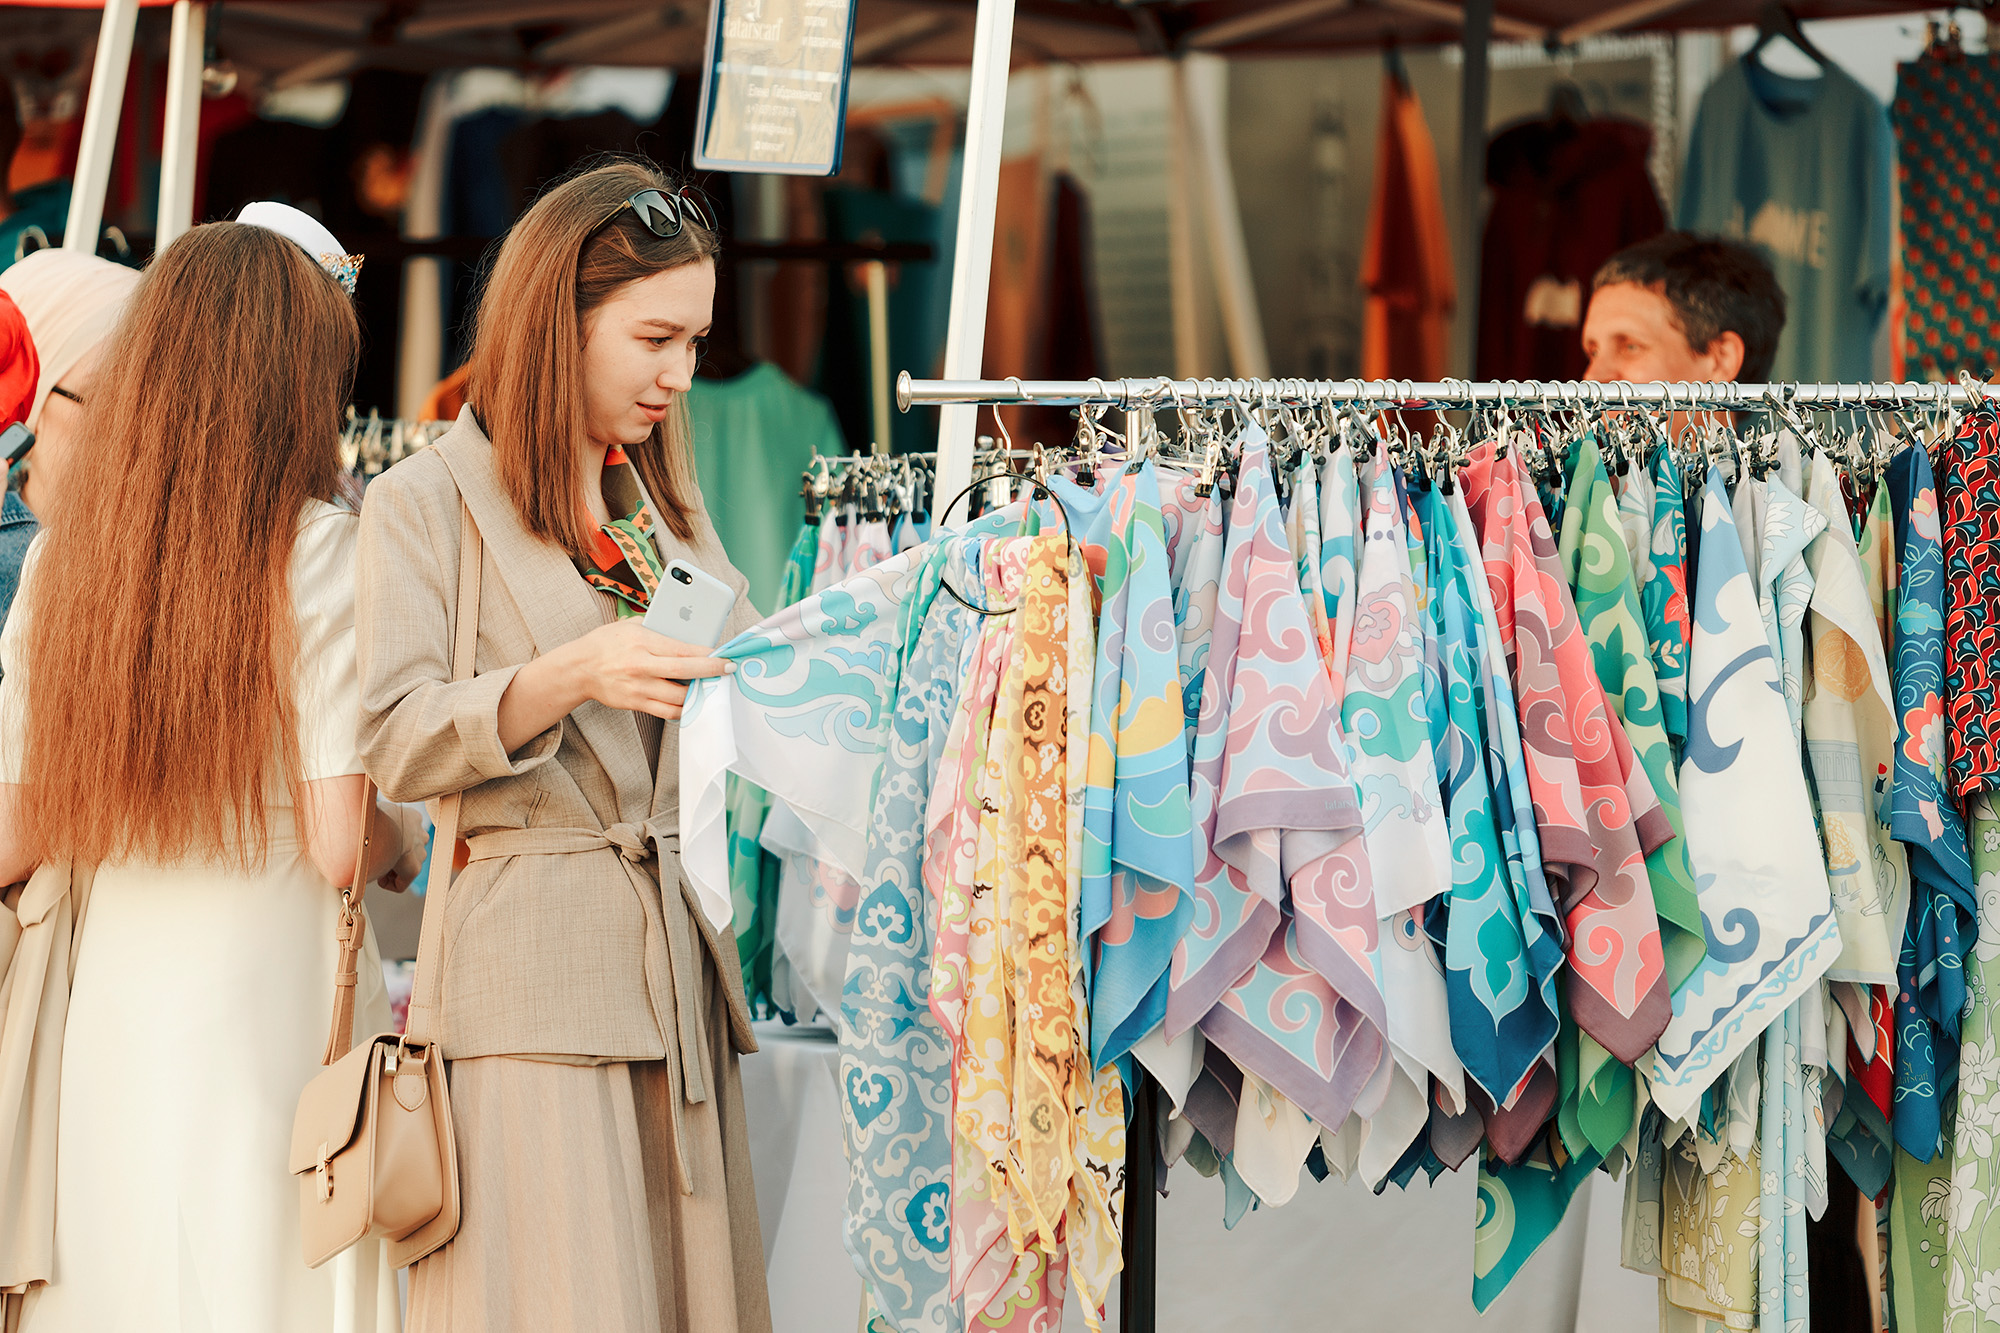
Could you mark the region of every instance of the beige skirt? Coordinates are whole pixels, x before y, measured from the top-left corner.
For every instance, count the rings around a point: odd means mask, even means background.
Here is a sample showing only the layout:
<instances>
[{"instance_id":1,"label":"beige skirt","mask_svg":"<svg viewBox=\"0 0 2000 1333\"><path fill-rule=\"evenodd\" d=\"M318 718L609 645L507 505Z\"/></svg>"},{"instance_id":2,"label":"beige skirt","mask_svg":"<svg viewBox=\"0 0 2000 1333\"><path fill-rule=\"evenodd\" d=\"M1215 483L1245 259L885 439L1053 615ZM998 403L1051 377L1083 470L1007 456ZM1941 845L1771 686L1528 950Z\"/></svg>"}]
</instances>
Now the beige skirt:
<instances>
[{"instance_id":1,"label":"beige skirt","mask_svg":"<svg viewBox=\"0 0 2000 1333\"><path fill-rule=\"evenodd\" d=\"M461 1181L462 1221L455 1239L410 1269L409 1333L772 1333L738 1064L718 987L709 985L707 1036L712 1068L709 1100L681 1107L694 1190L684 1194L674 1159L669 1076L663 1061L580 1066L500 1056L453 1061L448 1066Z\"/></svg>"}]
</instances>

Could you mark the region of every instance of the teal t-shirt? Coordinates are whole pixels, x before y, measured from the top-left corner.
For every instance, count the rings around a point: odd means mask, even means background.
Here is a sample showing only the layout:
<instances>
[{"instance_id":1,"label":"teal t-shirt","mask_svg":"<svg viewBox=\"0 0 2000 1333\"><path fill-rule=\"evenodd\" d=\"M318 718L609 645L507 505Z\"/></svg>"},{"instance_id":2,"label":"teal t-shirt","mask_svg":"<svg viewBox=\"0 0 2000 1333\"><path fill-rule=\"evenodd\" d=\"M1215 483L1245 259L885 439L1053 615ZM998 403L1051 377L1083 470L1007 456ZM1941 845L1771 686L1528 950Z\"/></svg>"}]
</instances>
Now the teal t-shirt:
<instances>
[{"instance_id":1,"label":"teal t-shirt","mask_svg":"<svg viewBox=\"0 0 2000 1333\"><path fill-rule=\"evenodd\" d=\"M799 483L814 454L843 455L847 448L827 400L793 382L777 366L764 362L730 380L695 379L686 395L695 462L704 502L729 558L748 581L751 600L762 614L775 611L788 554L805 517Z\"/></svg>"},{"instance_id":2,"label":"teal t-shirt","mask_svg":"<svg viewBox=\"0 0 2000 1333\"><path fill-rule=\"evenodd\" d=\"M12 265L24 234L32 227L40 229L48 246L60 246L67 219L71 190L69 181L57 179L19 190L12 195L13 210L7 217L0 220L0 271Z\"/></svg>"},{"instance_id":3,"label":"teal t-shirt","mask_svg":"<svg viewBox=\"0 0 2000 1333\"><path fill-rule=\"evenodd\" d=\"M1702 97L1690 141L1676 221L1680 229L1725 235L1757 242L1771 259L1789 307L1771 378L1812 382L1853 381L1871 379L1873 342L1886 307L1890 278L1892 136L1885 109L1856 79L1834 66L1817 79L1785 78L1746 58L1729 65Z\"/></svg>"}]
</instances>

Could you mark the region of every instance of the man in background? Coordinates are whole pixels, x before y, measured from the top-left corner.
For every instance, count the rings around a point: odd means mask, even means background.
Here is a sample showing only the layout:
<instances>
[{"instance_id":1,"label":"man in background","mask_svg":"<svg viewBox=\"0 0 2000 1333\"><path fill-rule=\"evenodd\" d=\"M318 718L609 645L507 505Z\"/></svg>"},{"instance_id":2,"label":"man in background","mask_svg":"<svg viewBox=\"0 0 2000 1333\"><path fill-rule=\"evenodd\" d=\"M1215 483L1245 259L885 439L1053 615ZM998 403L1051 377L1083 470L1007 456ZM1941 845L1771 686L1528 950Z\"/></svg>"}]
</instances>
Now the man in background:
<instances>
[{"instance_id":1,"label":"man in background","mask_svg":"<svg viewBox=\"0 0 2000 1333\"><path fill-rule=\"evenodd\" d=\"M1765 256L1753 246L1720 238L1670 230L1618 252L1597 271L1582 333L1588 381L1664 381L1763 382L1768 378L1786 317L1786 299Z\"/></svg>"}]
</instances>

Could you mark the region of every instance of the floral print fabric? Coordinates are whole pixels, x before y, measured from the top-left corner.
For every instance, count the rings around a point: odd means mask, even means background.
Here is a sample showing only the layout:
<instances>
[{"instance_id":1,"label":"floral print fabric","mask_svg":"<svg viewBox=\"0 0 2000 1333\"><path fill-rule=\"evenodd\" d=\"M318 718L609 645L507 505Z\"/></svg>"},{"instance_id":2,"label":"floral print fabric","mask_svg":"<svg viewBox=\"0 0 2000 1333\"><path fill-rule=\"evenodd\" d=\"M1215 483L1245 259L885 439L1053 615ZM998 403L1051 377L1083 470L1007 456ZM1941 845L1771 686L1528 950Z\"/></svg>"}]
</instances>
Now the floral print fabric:
<instances>
[{"instance_id":1,"label":"floral print fabric","mask_svg":"<svg viewBox=\"0 0 2000 1333\"><path fill-rule=\"evenodd\" d=\"M2000 822L1989 792L1984 790L1970 803L1969 820L1979 905L1978 944L1967 962L1969 1004L1964 1013L1948 1206L1943 1211L1947 1271L1943 1283L1947 1314L1943 1327L1951 1333L1984 1329L2000 1322L2000 1159L1995 1150L2000 1128L2000 1009Z\"/></svg>"},{"instance_id":2,"label":"floral print fabric","mask_svg":"<svg viewBox=\"0 0 2000 1333\"><path fill-rule=\"evenodd\" d=\"M1944 580L1939 507L1927 456L1915 448L1897 455L1886 478L1901 557L1895 615L1895 673L1900 726L1894 772L1891 829L1907 847L1912 884L1911 901L1899 958L1896 1021L1894 1133L1899 1146L1923 1162L1937 1154L1943 1129L1943 1114L1955 1084L1960 1020L1965 998L1963 959L1975 911L1968 841L1963 817L1946 789Z\"/></svg>"},{"instance_id":3,"label":"floral print fabric","mask_svg":"<svg viewBox=\"0 0 2000 1333\"><path fill-rule=\"evenodd\" d=\"M1907 860L1888 828L1887 796L1895 746L1894 686L1849 517L1833 466L1822 451L1814 456L1806 503L1826 517L1827 529L1808 546L1806 554L1813 585L1808 627L1813 678L1802 707L1806 756L1818 802L1828 876L1842 940L1842 952L1827 975L1831 979L1893 986L1899 941L1887 926L1891 905L1907 899Z\"/></svg>"}]
</instances>

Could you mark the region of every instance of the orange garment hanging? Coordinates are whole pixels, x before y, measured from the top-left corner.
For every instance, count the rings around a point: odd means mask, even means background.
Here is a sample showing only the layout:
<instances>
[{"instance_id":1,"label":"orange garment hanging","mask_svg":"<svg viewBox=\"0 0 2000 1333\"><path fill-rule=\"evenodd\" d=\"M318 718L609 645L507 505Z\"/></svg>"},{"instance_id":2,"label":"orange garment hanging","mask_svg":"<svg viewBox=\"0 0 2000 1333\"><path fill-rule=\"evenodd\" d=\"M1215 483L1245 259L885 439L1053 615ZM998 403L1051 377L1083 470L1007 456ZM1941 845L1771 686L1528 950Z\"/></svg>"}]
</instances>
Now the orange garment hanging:
<instances>
[{"instance_id":1,"label":"orange garment hanging","mask_svg":"<svg viewBox=\"0 0 2000 1333\"><path fill-rule=\"evenodd\" d=\"M1368 379L1440 380L1446 368L1449 321L1455 302L1455 287L1435 149L1422 112L1399 59L1392 54L1384 75L1373 193L1360 279L1366 292L1361 373Z\"/></svg>"}]
</instances>

